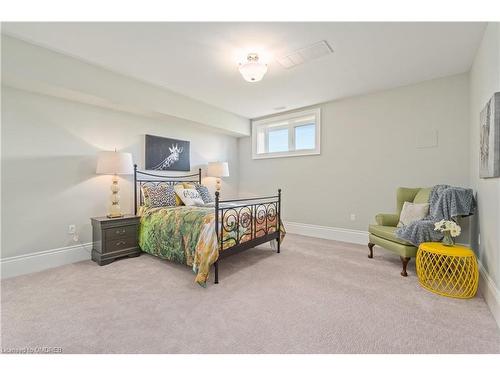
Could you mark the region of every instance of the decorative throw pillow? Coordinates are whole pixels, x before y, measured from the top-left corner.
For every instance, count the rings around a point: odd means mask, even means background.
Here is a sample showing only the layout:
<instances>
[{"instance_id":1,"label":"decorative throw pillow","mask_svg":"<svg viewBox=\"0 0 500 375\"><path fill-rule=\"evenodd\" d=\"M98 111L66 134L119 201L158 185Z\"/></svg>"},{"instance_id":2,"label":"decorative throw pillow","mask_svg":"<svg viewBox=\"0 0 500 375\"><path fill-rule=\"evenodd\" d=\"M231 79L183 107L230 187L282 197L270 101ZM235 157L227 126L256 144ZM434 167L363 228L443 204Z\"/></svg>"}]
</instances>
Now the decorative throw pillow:
<instances>
[{"instance_id":1,"label":"decorative throw pillow","mask_svg":"<svg viewBox=\"0 0 500 375\"><path fill-rule=\"evenodd\" d=\"M192 188L186 189L180 186L180 184L175 186L175 191L182 201L186 206L201 206L205 205L200 195L196 189Z\"/></svg>"},{"instance_id":2,"label":"decorative throw pillow","mask_svg":"<svg viewBox=\"0 0 500 375\"><path fill-rule=\"evenodd\" d=\"M184 204L177 192L177 189L181 188L182 190L183 186L183 183L176 183L173 187L175 192L175 196L176 204L174 205L179 206L185 205Z\"/></svg>"},{"instance_id":3,"label":"decorative throw pillow","mask_svg":"<svg viewBox=\"0 0 500 375\"><path fill-rule=\"evenodd\" d=\"M202 199L205 204L214 202L214 199L210 193L207 187L203 185L199 184L195 184L195 187Z\"/></svg>"},{"instance_id":4,"label":"decorative throw pillow","mask_svg":"<svg viewBox=\"0 0 500 375\"><path fill-rule=\"evenodd\" d=\"M161 184L156 185L150 185L142 186L142 192L144 199L144 205L148 207L169 207L176 206L176 194L173 186L169 185Z\"/></svg>"},{"instance_id":5,"label":"decorative throw pillow","mask_svg":"<svg viewBox=\"0 0 500 375\"><path fill-rule=\"evenodd\" d=\"M193 188L197 190L205 204L214 202L214 199L210 193L207 187L199 183L195 182L193 183L183 183L184 188L188 189L189 188Z\"/></svg>"},{"instance_id":6,"label":"decorative throw pillow","mask_svg":"<svg viewBox=\"0 0 500 375\"><path fill-rule=\"evenodd\" d=\"M426 217L429 213L429 203L418 203L404 202L402 210L400 216L399 222L396 227L406 226L415 221L421 220Z\"/></svg>"}]
</instances>

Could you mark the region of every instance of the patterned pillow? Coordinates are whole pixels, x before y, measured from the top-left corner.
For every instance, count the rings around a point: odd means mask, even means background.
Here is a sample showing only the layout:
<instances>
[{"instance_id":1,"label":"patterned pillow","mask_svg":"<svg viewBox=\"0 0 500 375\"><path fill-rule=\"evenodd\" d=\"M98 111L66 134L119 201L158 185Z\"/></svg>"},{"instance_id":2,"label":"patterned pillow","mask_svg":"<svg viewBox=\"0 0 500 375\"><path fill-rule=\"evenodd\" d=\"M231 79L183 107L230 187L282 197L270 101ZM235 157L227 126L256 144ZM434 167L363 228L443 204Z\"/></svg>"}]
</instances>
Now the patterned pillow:
<instances>
[{"instance_id":1,"label":"patterned pillow","mask_svg":"<svg viewBox=\"0 0 500 375\"><path fill-rule=\"evenodd\" d=\"M169 185L161 184L156 185L152 185L142 186L142 192L144 199L144 205L148 207L171 207L176 206L176 196L175 191L173 186Z\"/></svg>"},{"instance_id":2,"label":"patterned pillow","mask_svg":"<svg viewBox=\"0 0 500 375\"><path fill-rule=\"evenodd\" d=\"M214 202L214 199L210 193L207 187L203 185L199 184L195 184L195 187L202 199L205 204Z\"/></svg>"},{"instance_id":3,"label":"patterned pillow","mask_svg":"<svg viewBox=\"0 0 500 375\"><path fill-rule=\"evenodd\" d=\"M197 190L205 204L214 202L214 199L210 193L207 187L199 183L195 182L193 183L183 183L184 188L194 188Z\"/></svg>"}]
</instances>

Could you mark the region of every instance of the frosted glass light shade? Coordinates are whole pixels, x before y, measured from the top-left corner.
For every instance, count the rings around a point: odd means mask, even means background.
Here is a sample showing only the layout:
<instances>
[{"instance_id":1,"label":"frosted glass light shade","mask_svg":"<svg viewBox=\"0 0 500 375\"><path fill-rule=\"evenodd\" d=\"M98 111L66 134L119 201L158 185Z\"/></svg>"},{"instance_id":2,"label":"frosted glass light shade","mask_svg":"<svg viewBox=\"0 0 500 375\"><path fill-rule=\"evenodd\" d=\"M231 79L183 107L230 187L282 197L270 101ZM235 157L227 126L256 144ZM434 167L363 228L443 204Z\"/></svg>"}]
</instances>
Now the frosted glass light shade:
<instances>
[{"instance_id":1,"label":"frosted glass light shade","mask_svg":"<svg viewBox=\"0 0 500 375\"><path fill-rule=\"evenodd\" d=\"M226 162L209 162L208 165L208 170L207 172L208 176L221 178L219 177L227 177L229 176L229 172L228 163Z\"/></svg>"},{"instance_id":2,"label":"frosted glass light shade","mask_svg":"<svg viewBox=\"0 0 500 375\"><path fill-rule=\"evenodd\" d=\"M122 175L133 174L133 166L132 155L128 153L112 151L103 151L99 153L98 158L96 172L98 174L120 174Z\"/></svg>"},{"instance_id":3,"label":"frosted glass light shade","mask_svg":"<svg viewBox=\"0 0 500 375\"><path fill-rule=\"evenodd\" d=\"M257 54L248 54L247 61L239 65L239 70L244 79L249 82L257 82L261 80L266 73L268 68L266 64L259 62L259 58Z\"/></svg>"}]
</instances>

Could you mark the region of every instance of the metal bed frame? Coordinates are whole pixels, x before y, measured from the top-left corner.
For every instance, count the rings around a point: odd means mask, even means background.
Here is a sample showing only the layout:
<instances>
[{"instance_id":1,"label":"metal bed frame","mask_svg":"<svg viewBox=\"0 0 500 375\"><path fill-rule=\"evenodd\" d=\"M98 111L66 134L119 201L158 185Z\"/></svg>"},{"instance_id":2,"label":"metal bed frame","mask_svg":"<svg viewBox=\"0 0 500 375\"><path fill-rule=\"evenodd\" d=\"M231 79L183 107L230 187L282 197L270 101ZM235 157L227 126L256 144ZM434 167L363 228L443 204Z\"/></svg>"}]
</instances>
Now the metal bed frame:
<instances>
[{"instance_id":1,"label":"metal bed frame","mask_svg":"<svg viewBox=\"0 0 500 375\"><path fill-rule=\"evenodd\" d=\"M281 200L281 188L277 195L262 197L243 199L221 200L219 192L215 192L214 214L215 212L215 229L219 251L219 256L214 265L215 284L218 284L218 261L229 256L271 241L276 240L276 251L280 253ZM137 165L134 165L134 214L137 215L138 207L143 204L143 197L141 191L142 186L163 184L172 185L182 182L191 182L201 184L201 167L196 174L189 174L174 176L168 176L161 174L156 174L137 170Z\"/></svg>"}]
</instances>

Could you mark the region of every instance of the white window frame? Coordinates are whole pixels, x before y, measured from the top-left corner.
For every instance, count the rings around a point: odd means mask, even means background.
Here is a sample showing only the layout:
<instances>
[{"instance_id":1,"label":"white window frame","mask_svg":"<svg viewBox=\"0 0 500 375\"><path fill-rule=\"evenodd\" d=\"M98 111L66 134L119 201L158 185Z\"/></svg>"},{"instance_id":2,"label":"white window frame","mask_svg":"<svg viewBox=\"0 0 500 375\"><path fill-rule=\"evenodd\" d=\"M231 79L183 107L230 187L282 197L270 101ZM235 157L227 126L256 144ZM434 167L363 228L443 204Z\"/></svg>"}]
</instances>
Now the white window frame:
<instances>
[{"instance_id":1,"label":"white window frame","mask_svg":"<svg viewBox=\"0 0 500 375\"><path fill-rule=\"evenodd\" d=\"M259 159L300 156L315 155L320 155L321 124L321 112L319 107L311 109L274 116L259 120L252 121L252 159ZM295 150L295 128L302 125L310 124L310 121L304 122L294 122L294 119L298 119L309 116L315 116L315 148L306 150ZM288 128L288 136L289 150L282 152L268 152L267 148L268 146L268 133L271 128L279 129ZM265 127L265 145L266 151L263 153L257 153L257 142L258 128L262 127ZM278 124L281 122L283 123L282 125Z\"/></svg>"}]
</instances>

